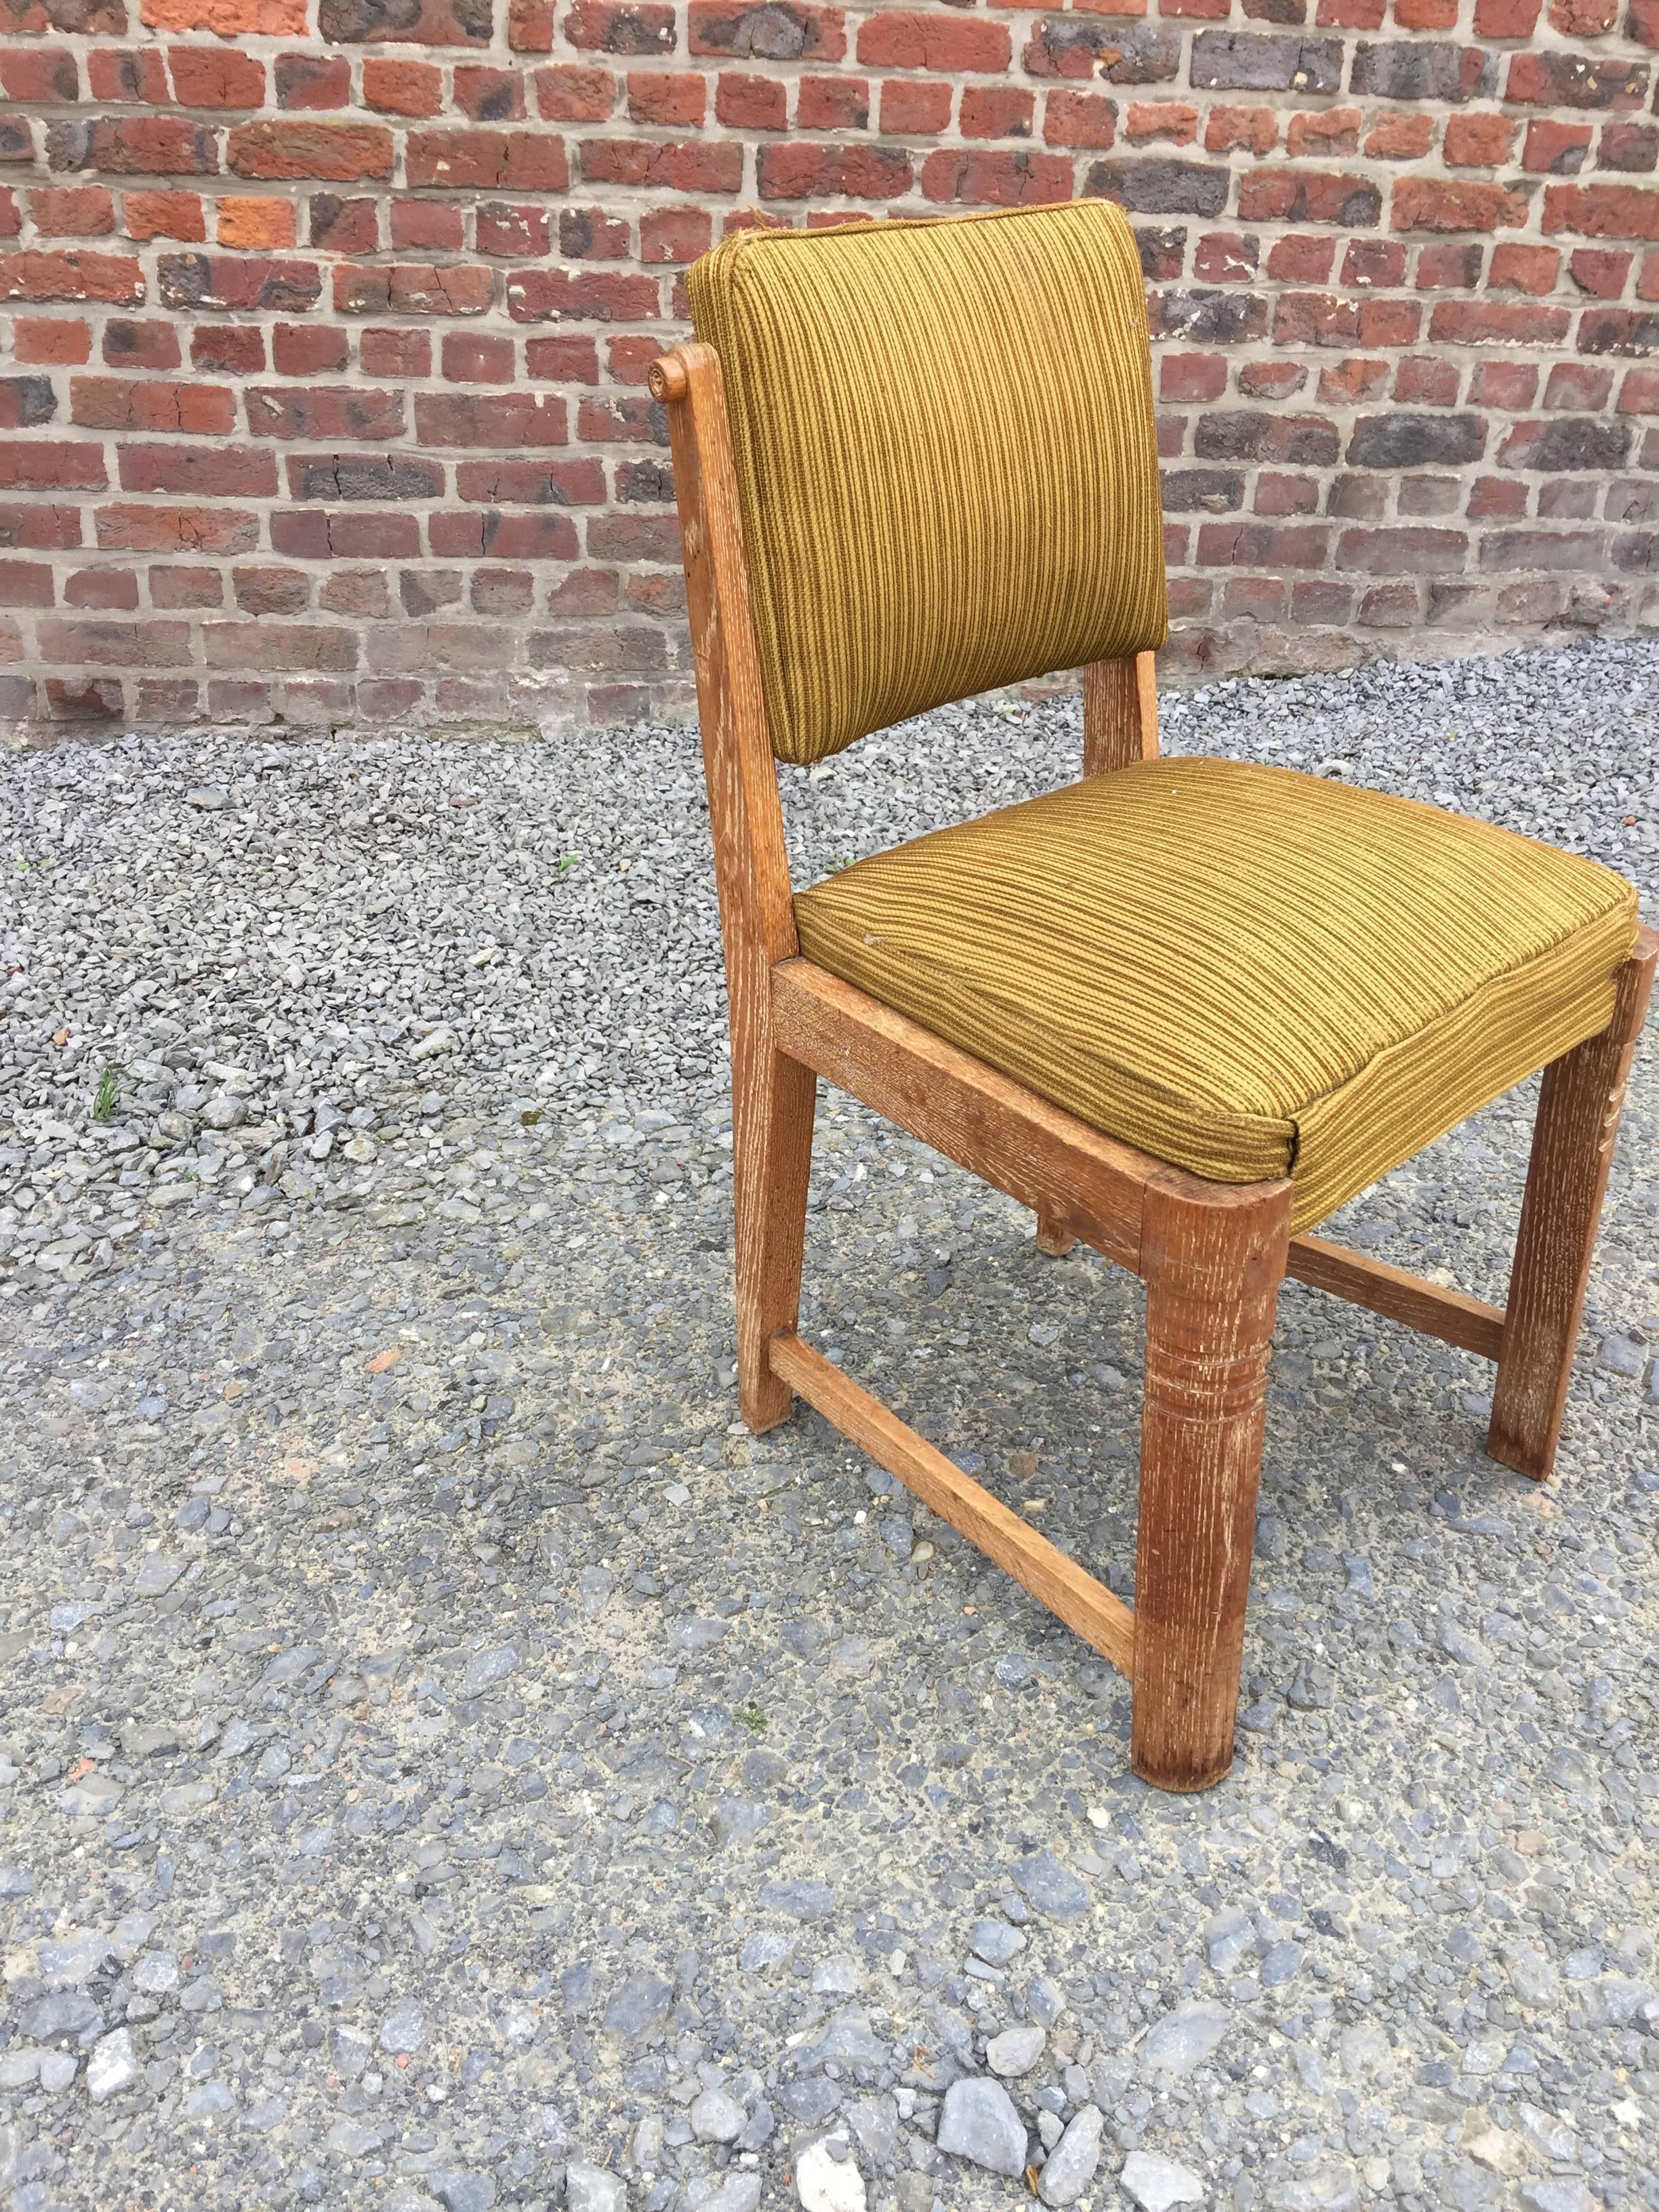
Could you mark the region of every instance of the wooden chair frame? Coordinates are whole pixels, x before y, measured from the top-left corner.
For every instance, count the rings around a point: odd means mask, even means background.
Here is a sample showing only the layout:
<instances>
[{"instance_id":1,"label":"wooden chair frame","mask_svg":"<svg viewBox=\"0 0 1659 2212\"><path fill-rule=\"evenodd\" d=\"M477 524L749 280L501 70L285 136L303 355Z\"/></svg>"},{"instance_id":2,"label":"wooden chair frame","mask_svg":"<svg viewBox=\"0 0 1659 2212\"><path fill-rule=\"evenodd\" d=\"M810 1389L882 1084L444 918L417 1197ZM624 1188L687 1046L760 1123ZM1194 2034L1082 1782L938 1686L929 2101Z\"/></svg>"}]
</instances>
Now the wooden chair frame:
<instances>
[{"instance_id":1,"label":"wooden chair frame","mask_svg":"<svg viewBox=\"0 0 1659 2212\"><path fill-rule=\"evenodd\" d=\"M1652 983L1659 938L1645 928L1620 975L1612 1022L1546 1070L1507 1307L1504 1310L1312 1236L1290 1236L1291 1182L1208 1182L1106 1136L800 956L778 787L759 668L720 362L711 348L691 343L653 364L650 388L669 414L730 1004L732 1073L737 1334L741 1414L757 1434L786 1421L799 1394L1132 1680L1133 1770L1158 1788L1190 1792L1216 1783L1231 1765L1272 1332L1279 1281L1287 1274L1496 1362L1497 1377L1487 1449L1498 1461L1539 1480L1551 1472L1628 1068ZM1041 1248L1058 1254L1079 1238L1145 1279L1146 1325L1135 1604L1133 1610L800 1338L798 1323L817 1078L821 1076L1036 1212ZM1084 773L1100 774L1158 752L1152 655L1085 670Z\"/></svg>"}]
</instances>

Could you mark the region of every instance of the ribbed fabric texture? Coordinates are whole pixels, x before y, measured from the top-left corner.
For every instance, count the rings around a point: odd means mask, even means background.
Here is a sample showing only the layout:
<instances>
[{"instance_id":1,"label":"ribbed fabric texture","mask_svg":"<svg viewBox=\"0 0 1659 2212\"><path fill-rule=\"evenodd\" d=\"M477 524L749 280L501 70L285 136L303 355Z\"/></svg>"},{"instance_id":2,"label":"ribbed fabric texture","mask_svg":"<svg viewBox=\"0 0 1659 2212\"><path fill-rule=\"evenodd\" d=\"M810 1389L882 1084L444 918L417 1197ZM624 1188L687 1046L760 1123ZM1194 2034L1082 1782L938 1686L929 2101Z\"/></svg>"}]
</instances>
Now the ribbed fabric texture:
<instances>
[{"instance_id":1,"label":"ribbed fabric texture","mask_svg":"<svg viewBox=\"0 0 1659 2212\"><path fill-rule=\"evenodd\" d=\"M1133 234L1119 208L1095 200L975 217L735 234L692 267L688 283L696 334L720 354L727 400L763 679L775 754L790 762L812 762L867 732L939 703L1053 670L1157 647L1166 635L1165 585L1143 280Z\"/></svg>"},{"instance_id":2,"label":"ribbed fabric texture","mask_svg":"<svg viewBox=\"0 0 1659 2212\"><path fill-rule=\"evenodd\" d=\"M1231 1182L1294 1176L1296 1228L1304 1228L1534 1070L1605 1026L1637 924L1636 894L1620 877L1596 864L1437 809L1293 772L1211 759L1142 762L897 848L796 895L801 946L807 957L1095 1126L1203 1177Z\"/></svg>"}]
</instances>

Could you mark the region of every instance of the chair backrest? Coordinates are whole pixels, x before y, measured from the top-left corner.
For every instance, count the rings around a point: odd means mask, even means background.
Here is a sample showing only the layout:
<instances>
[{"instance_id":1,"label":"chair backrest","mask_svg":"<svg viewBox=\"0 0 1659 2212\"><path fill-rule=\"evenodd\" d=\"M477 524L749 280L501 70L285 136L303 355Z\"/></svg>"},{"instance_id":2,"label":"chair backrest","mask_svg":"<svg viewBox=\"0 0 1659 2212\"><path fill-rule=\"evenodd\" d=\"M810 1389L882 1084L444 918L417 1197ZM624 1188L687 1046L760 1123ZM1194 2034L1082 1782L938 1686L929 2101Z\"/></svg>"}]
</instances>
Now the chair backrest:
<instances>
[{"instance_id":1,"label":"chair backrest","mask_svg":"<svg viewBox=\"0 0 1659 2212\"><path fill-rule=\"evenodd\" d=\"M861 223L815 231L740 232L692 266L689 288L696 335L718 352L725 382L759 657L775 754L792 763L817 760L870 732L947 701L1048 672L1156 648L1166 635L1165 582L1144 287L1133 238L1119 208L1092 201L956 219Z\"/></svg>"}]
</instances>

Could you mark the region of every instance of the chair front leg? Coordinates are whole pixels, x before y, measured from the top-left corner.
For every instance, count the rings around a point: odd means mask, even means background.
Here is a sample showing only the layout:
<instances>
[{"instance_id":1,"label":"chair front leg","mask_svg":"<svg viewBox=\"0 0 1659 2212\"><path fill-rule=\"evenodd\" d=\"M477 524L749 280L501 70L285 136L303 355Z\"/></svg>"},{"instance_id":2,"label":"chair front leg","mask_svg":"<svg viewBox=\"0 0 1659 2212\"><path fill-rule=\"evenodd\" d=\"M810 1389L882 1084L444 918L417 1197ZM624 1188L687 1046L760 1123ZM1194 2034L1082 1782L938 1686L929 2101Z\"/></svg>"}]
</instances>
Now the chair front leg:
<instances>
[{"instance_id":1,"label":"chair front leg","mask_svg":"<svg viewBox=\"0 0 1659 2212\"><path fill-rule=\"evenodd\" d=\"M1265 1413L1267 1376L1278 1291L1285 1269L1292 1193L1289 1182L1224 1186L1170 1170L1147 1185L1142 1245L1146 1319L1133 1697L1132 1766L1144 1779L1165 1790L1193 1792L1218 1782L1231 1766Z\"/></svg>"},{"instance_id":2,"label":"chair front leg","mask_svg":"<svg viewBox=\"0 0 1659 2212\"><path fill-rule=\"evenodd\" d=\"M1634 954L1620 972L1615 1012L1607 1029L1551 1064L1545 1071L1522 1205L1486 1448L1491 1457L1537 1480L1547 1479L1554 1462L1593 1253L1632 1054L1644 1023L1659 949L1659 935L1644 929Z\"/></svg>"},{"instance_id":3,"label":"chair front leg","mask_svg":"<svg viewBox=\"0 0 1659 2212\"><path fill-rule=\"evenodd\" d=\"M740 1416L757 1435L789 1419L793 1394L769 1364L768 1344L774 1333L798 1326L817 1080L812 1070L771 1048L763 1036L740 1043L733 1035L733 1180L738 1364Z\"/></svg>"}]
</instances>

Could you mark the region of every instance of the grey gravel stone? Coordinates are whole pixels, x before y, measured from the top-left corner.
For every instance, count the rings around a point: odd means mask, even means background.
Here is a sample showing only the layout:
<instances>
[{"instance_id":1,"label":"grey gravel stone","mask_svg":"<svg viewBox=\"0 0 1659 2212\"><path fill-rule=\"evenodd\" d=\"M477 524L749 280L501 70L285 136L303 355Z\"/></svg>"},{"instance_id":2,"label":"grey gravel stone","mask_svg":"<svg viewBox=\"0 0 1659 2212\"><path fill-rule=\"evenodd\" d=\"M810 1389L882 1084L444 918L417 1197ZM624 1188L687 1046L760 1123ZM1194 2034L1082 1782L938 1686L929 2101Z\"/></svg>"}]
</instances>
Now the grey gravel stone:
<instances>
[{"instance_id":1,"label":"grey gravel stone","mask_svg":"<svg viewBox=\"0 0 1659 2212\"><path fill-rule=\"evenodd\" d=\"M1010 1871L1022 1893L1038 1911L1056 1921L1067 1922L1084 1917L1089 1909L1089 1893L1080 1880L1047 1850L1015 1861Z\"/></svg>"},{"instance_id":2,"label":"grey gravel stone","mask_svg":"<svg viewBox=\"0 0 1659 2212\"><path fill-rule=\"evenodd\" d=\"M101 2038L92 2049L86 2063L86 2087L94 2105L100 2104L130 2087L137 2078L138 2068L131 2032L123 2027Z\"/></svg>"},{"instance_id":3,"label":"grey gravel stone","mask_svg":"<svg viewBox=\"0 0 1659 2212\"><path fill-rule=\"evenodd\" d=\"M743 2132L746 2117L742 2106L723 2091L709 2088L698 2096L691 2105L687 2116L693 2133L699 2142L727 2144L734 2142Z\"/></svg>"},{"instance_id":4,"label":"grey gravel stone","mask_svg":"<svg viewBox=\"0 0 1659 2212\"><path fill-rule=\"evenodd\" d=\"M566 2169L566 2201L568 2212L624 2212L627 2202L627 2186L623 2179L580 2160L572 2160Z\"/></svg>"},{"instance_id":5,"label":"grey gravel stone","mask_svg":"<svg viewBox=\"0 0 1659 2212\"><path fill-rule=\"evenodd\" d=\"M1158 2154L1136 2150L1129 2154L1118 2177L1121 2188L1147 2212L1170 2212L1170 2208L1178 2204L1203 2203L1206 2192L1201 2179L1182 2166Z\"/></svg>"},{"instance_id":6,"label":"grey gravel stone","mask_svg":"<svg viewBox=\"0 0 1659 2212\"><path fill-rule=\"evenodd\" d=\"M1010 2027L991 2039L986 2046L987 2062L993 2072L1007 2079L1027 2074L1037 2063L1046 2045L1047 2038L1042 2028L1032 2025Z\"/></svg>"},{"instance_id":7,"label":"grey gravel stone","mask_svg":"<svg viewBox=\"0 0 1659 2212\"><path fill-rule=\"evenodd\" d=\"M1038 2175L1037 2191L1043 2203L1059 2208L1074 2203L1091 2188L1100 2161L1105 2118L1097 2106L1086 2105L1074 2116L1051 2150Z\"/></svg>"},{"instance_id":8,"label":"grey gravel stone","mask_svg":"<svg viewBox=\"0 0 1659 2212\"><path fill-rule=\"evenodd\" d=\"M1140 2048L1143 2069L1179 2079L1190 2073L1216 2050L1234 2024L1231 2014L1222 2007L1195 2001L1180 2004L1153 2025Z\"/></svg>"},{"instance_id":9,"label":"grey gravel stone","mask_svg":"<svg viewBox=\"0 0 1659 2212\"><path fill-rule=\"evenodd\" d=\"M945 2093L936 2141L940 2150L994 2172L1016 2177L1023 2172L1026 2160L1027 2139L1025 2128L1003 2085L988 2078L969 2076L953 2082Z\"/></svg>"}]
</instances>

